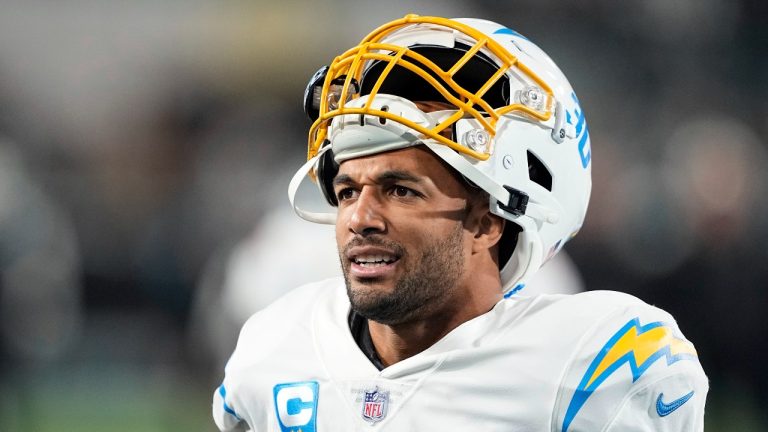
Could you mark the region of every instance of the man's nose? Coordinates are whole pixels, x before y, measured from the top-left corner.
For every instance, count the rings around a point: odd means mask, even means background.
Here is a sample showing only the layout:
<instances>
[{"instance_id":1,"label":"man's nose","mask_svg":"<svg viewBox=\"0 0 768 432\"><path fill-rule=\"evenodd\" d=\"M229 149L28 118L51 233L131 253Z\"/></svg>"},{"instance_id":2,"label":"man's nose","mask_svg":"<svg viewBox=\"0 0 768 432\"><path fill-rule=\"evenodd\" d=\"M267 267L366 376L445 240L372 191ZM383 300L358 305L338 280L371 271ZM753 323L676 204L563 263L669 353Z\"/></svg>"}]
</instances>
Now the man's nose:
<instances>
[{"instance_id":1,"label":"man's nose","mask_svg":"<svg viewBox=\"0 0 768 432\"><path fill-rule=\"evenodd\" d=\"M363 187L353 207L348 224L350 231L360 235L365 235L384 232L386 228L385 220L382 214L383 204L377 191L373 188L367 187Z\"/></svg>"}]
</instances>

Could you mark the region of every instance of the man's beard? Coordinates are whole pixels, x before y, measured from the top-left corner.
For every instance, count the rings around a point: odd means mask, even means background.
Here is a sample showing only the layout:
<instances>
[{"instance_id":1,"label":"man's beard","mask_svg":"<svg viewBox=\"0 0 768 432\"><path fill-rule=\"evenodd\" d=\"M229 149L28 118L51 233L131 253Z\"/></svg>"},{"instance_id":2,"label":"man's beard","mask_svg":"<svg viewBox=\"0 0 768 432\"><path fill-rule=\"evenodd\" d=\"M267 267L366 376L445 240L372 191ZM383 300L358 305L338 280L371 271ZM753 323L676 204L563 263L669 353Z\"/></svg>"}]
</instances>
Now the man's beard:
<instances>
[{"instance_id":1,"label":"man's beard","mask_svg":"<svg viewBox=\"0 0 768 432\"><path fill-rule=\"evenodd\" d=\"M353 310L371 320L387 325L393 325L408 322L415 319L426 317L445 303L456 288L457 282L464 272L463 233L462 223L457 223L456 228L444 239L437 239L432 243L421 249L418 260L407 260L410 256L399 244L385 240L375 235L361 239L355 239L345 246L345 251L354 246L368 245L385 247L400 256L400 265L404 265L408 262L409 267L404 269L402 276L395 283L394 289L390 292L373 289L367 290L353 289L349 274L349 266L342 265L348 295ZM359 285L374 284L380 281L373 278L368 280L357 281ZM347 253L341 252L341 259L345 259Z\"/></svg>"}]
</instances>

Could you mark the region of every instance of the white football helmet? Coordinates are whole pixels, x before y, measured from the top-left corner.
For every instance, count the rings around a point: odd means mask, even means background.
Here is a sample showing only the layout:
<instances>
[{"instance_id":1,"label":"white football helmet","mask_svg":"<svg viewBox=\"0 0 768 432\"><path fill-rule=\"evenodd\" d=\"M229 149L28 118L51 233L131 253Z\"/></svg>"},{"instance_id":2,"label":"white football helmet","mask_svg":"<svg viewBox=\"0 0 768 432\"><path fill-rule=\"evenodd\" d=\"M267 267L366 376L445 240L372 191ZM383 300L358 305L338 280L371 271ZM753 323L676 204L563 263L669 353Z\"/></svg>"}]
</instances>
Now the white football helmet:
<instances>
[{"instance_id":1,"label":"white football helmet","mask_svg":"<svg viewBox=\"0 0 768 432\"><path fill-rule=\"evenodd\" d=\"M511 29L489 21L474 19L450 19L410 15L379 27L312 77L305 93L305 111L314 121L309 133L308 161L295 175L288 190L290 201L301 218L320 223L335 223L335 215L310 212L298 207L294 201L297 188L307 174L316 181L329 203L336 204L330 181L343 160L416 145L425 145L467 179L490 194L490 211L508 221L500 248L500 273L505 293L512 294L582 227L591 191L591 155L589 134L581 107L567 79L551 59L531 41ZM455 109L427 112L422 111L414 102L445 102Z\"/></svg>"}]
</instances>

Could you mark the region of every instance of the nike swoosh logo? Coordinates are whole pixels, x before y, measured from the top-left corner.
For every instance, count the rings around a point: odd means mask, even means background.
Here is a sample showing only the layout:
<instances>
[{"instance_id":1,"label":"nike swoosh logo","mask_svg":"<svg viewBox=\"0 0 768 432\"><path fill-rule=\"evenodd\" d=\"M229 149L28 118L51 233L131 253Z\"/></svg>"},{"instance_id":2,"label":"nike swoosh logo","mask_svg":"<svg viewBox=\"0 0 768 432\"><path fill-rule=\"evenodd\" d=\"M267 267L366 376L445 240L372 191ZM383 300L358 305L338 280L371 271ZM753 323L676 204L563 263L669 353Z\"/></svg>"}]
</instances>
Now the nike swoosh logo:
<instances>
[{"instance_id":1,"label":"nike swoosh logo","mask_svg":"<svg viewBox=\"0 0 768 432\"><path fill-rule=\"evenodd\" d=\"M660 417L664 417L670 414L685 404L688 400L692 398L694 394L694 391L692 391L687 394L669 403L664 403L662 399L663 399L664 394L660 393L657 399L656 404L656 409L657 413Z\"/></svg>"}]
</instances>

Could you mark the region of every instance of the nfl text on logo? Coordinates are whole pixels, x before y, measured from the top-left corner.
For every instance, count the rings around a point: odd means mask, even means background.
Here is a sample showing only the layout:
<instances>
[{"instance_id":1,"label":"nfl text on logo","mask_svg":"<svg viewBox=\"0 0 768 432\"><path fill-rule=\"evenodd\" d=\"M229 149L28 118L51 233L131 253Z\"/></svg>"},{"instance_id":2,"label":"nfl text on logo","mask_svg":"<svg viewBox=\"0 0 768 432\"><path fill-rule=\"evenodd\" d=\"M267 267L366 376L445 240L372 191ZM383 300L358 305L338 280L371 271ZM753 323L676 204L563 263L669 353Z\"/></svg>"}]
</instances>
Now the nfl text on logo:
<instances>
[{"instance_id":1,"label":"nfl text on logo","mask_svg":"<svg viewBox=\"0 0 768 432\"><path fill-rule=\"evenodd\" d=\"M365 391L362 409L362 415L364 419L372 423L375 423L382 420L387 415L387 411L389 399L389 391L381 390L377 387L370 391Z\"/></svg>"}]
</instances>

